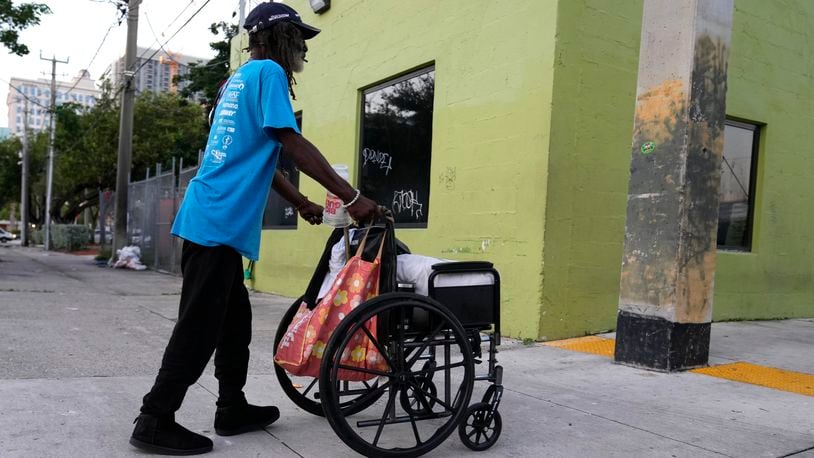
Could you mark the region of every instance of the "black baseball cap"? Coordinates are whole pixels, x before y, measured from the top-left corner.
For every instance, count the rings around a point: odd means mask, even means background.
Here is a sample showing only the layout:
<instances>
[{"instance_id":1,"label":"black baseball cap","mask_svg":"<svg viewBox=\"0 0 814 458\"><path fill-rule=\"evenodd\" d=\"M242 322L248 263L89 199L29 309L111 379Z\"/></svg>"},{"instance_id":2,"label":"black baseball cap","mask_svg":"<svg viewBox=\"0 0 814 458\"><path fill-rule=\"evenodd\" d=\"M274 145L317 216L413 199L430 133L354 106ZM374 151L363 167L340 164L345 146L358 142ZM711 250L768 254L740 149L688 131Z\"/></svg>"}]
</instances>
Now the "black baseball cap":
<instances>
[{"instance_id":1,"label":"black baseball cap","mask_svg":"<svg viewBox=\"0 0 814 458\"><path fill-rule=\"evenodd\" d=\"M256 6L247 16L244 23L244 27L250 34L265 29L278 22L290 22L300 30L304 39L310 39L317 35L321 30L314 27L303 23L298 13L291 7L282 3L278 3L269 1Z\"/></svg>"}]
</instances>

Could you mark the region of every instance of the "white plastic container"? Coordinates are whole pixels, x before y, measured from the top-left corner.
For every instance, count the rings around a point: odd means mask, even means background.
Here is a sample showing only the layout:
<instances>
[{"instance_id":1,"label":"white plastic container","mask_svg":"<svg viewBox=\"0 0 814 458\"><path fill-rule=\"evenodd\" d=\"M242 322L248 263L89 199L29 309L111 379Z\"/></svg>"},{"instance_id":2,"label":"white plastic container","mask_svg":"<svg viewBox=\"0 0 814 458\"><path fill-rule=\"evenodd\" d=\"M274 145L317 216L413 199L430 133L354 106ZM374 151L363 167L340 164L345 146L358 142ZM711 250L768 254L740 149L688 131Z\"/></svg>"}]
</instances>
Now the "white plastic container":
<instances>
[{"instance_id":1,"label":"white plastic container","mask_svg":"<svg viewBox=\"0 0 814 458\"><path fill-rule=\"evenodd\" d=\"M326 201L323 213L323 223L334 228L341 228L349 226L352 222L350 216L347 211L343 206L343 201L328 190L326 197ZM335 172L346 181L349 181L349 175L348 166L343 164L337 164L332 166Z\"/></svg>"}]
</instances>

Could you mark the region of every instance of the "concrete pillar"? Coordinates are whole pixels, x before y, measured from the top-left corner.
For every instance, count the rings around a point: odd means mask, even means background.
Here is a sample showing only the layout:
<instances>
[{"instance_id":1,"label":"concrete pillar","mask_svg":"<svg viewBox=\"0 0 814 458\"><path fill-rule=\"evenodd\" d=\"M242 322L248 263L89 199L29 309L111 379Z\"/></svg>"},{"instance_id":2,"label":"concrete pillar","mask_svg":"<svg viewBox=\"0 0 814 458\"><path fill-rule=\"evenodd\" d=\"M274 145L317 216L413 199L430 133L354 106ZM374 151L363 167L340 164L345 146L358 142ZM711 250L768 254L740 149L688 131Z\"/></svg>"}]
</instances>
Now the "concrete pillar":
<instances>
[{"instance_id":1,"label":"concrete pillar","mask_svg":"<svg viewBox=\"0 0 814 458\"><path fill-rule=\"evenodd\" d=\"M724 138L727 67L734 0L645 0L644 6L625 238L620 290L615 362L662 371L682 370L707 364L716 258L716 239L720 170Z\"/></svg>"}]
</instances>

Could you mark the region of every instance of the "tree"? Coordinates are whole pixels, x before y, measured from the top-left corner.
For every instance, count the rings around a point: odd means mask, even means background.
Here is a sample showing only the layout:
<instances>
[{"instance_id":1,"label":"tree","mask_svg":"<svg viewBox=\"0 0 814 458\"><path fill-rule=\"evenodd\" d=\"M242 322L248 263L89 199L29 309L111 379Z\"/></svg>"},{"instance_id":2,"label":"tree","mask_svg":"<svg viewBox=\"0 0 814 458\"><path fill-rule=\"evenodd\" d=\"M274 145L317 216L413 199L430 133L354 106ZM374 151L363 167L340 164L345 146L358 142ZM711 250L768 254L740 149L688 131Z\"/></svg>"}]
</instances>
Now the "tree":
<instances>
[{"instance_id":1,"label":"tree","mask_svg":"<svg viewBox=\"0 0 814 458\"><path fill-rule=\"evenodd\" d=\"M55 143L57 154L54 183L52 217L55 222L71 222L86 208L96 206L98 202L98 191L115 188L116 178L119 113L118 104L107 91L90 111L74 104L64 104L57 108L57 127ZM156 94L147 92L140 95L135 105L132 166L133 176L138 177L148 169L153 169L158 162L168 168L173 157L183 158L185 164L196 164L199 149L205 147L207 130L204 114L200 106L192 103L174 94Z\"/></svg>"},{"instance_id":2,"label":"tree","mask_svg":"<svg viewBox=\"0 0 814 458\"><path fill-rule=\"evenodd\" d=\"M73 222L83 210L98 205L98 194L100 190L114 189L116 185L117 145L120 112L118 100L114 99L109 85L103 85L103 93L93 108L86 108L74 103L63 104L56 107L55 164L51 216L55 223ZM141 178L147 169L153 170L157 162L168 169L173 158L181 158L187 166L196 164L199 150L206 145L208 128L202 107L175 94L156 94L148 92L138 96L135 106L132 169L134 177ZM29 218L32 224L41 224L45 219L48 137L47 131L29 133L30 207ZM19 138L10 138L0 141L0 209L20 200L21 170L18 164L21 145Z\"/></svg>"},{"instance_id":3,"label":"tree","mask_svg":"<svg viewBox=\"0 0 814 458\"><path fill-rule=\"evenodd\" d=\"M28 27L39 24L41 15L50 13L51 11L47 5L39 3L26 3L15 6L11 0L0 0L0 41L11 53L21 56L28 54L29 50L26 45L18 42L19 38L19 32Z\"/></svg>"},{"instance_id":4,"label":"tree","mask_svg":"<svg viewBox=\"0 0 814 458\"><path fill-rule=\"evenodd\" d=\"M238 26L222 22L210 24L210 32L216 36L225 35L221 41L211 42L209 47L218 53L213 59L202 65L191 63L189 73L185 75L180 75L175 78L175 82L188 82L189 84L180 92L181 96L189 98L197 93L202 94L203 102L207 107L207 111L214 105L220 84L229 77L230 69L230 52L231 48L230 41L238 32Z\"/></svg>"},{"instance_id":5,"label":"tree","mask_svg":"<svg viewBox=\"0 0 814 458\"><path fill-rule=\"evenodd\" d=\"M21 143L19 139L15 137L11 137L0 141L0 209L6 207L10 203L15 202L19 202L20 197L21 167L18 165L21 148Z\"/></svg>"}]
</instances>

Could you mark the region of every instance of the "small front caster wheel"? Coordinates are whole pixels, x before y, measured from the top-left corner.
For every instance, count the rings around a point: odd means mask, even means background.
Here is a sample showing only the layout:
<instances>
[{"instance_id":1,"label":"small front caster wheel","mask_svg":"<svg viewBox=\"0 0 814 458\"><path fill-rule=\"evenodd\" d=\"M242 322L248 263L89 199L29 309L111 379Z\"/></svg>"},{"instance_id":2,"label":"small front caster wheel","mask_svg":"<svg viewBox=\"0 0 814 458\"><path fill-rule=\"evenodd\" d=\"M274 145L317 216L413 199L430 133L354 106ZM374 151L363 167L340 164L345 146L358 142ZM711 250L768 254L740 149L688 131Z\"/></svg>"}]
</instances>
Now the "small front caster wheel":
<instances>
[{"instance_id":1,"label":"small front caster wheel","mask_svg":"<svg viewBox=\"0 0 814 458\"><path fill-rule=\"evenodd\" d=\"M465 416L465 421L458 428L459 436L464 445L470 449L476 451L483 451L489 448L496 443L500 435L502 428L502 422L500 414L498 411L491 412L491 404L480 402L474 404L467 409Z\"/></svg>"}]
</instances>

